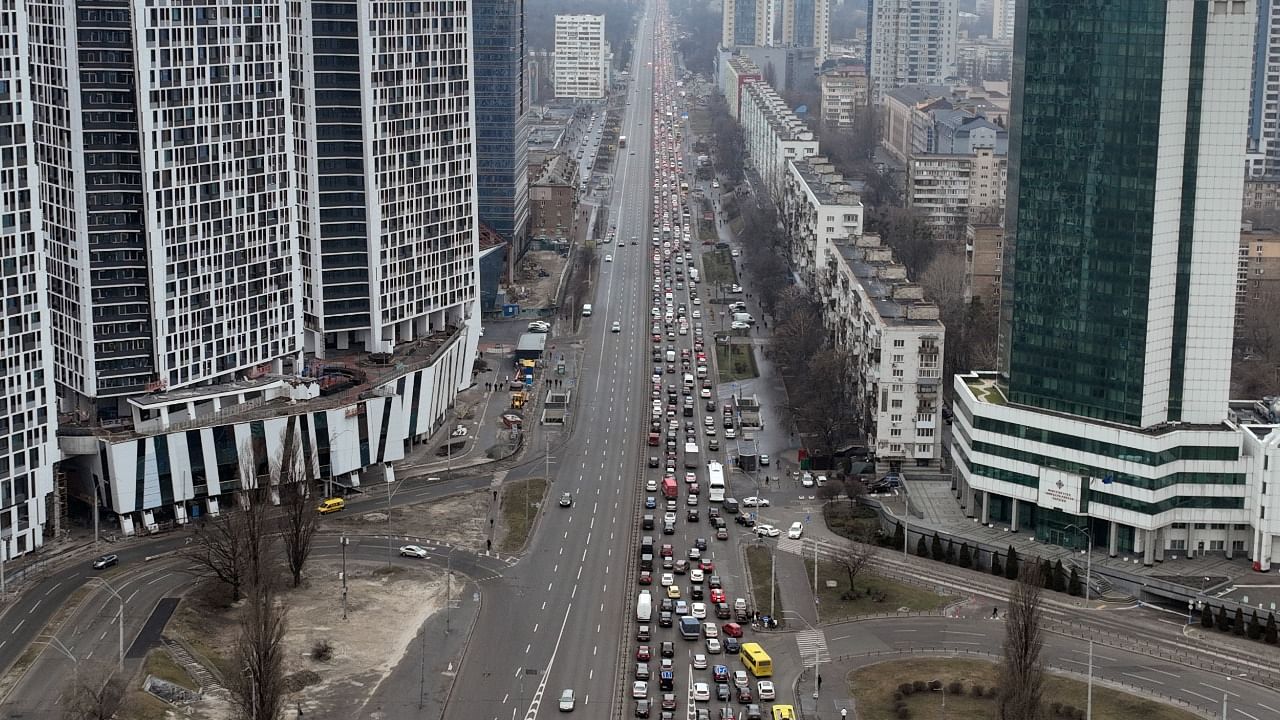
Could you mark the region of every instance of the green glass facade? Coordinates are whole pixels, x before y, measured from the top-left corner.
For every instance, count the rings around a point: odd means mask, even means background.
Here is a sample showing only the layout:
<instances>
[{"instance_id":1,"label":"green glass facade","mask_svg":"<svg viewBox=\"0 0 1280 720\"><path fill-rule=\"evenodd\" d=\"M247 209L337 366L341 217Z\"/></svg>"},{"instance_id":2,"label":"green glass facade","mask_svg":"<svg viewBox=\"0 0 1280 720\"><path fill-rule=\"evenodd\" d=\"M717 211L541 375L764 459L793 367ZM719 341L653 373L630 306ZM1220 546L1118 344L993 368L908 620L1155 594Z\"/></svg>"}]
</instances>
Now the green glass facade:
<instances>
[{"instance_id":1,"label":"green glass facade","mask_svg":"<svg viewBox=\"0 0 1280 720\"><path fill-rule=\"evenodd\" d=\"M1137 425L1142 419L1157 159L1159 150L1166 0L1026 0L1019 8L1011 131L1009 206L1001 353L1011 402L1112 422ZM1186 173L1194 184L1194 166Z\"/></svg>"}]
</instances>

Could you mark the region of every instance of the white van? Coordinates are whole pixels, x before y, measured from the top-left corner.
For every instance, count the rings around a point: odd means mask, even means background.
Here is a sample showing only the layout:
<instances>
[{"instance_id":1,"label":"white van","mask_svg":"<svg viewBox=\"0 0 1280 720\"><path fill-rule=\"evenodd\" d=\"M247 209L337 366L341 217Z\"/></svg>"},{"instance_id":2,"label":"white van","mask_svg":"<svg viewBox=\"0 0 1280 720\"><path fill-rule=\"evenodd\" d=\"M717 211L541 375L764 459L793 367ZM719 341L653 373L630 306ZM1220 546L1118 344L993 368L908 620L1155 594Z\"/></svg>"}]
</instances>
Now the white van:
<instances>
[{"instance_id":1,"label":"white van","mask_svg":"<svg viewBox=\"0 0 1280 720\"><path fill-rule=\"evenodd\" d=\"M652 615L652 602L649 590L642 590L639 594L637 602L636 611L637 621L644 623L650 622Z\"/></svg>"},{"instance_id":2,"label":"white van","mask_svg":"<svg viewBox=\"0 0 1280 720\"><path fill-rule=\"evenodd\" d=\"M583 317L588 317L592 315L593 310L592 305L588 303L583 305L581 313Z\"/></svg>"},{"instance_id":3,"label":"white van","mask_svg":"<svg viewBox=\"0 0 1280 720\"><path fill-rule=\"evenodd\" d=\"M689 277L692 282L696 283L700 282L700 275L699 271L695 268L690 268L688 272Z\"/></svg>"},{"instance_id":4,"label":"white van","mask_svg":"<svg viewBox=\"0 0 1280 720\"><path fill-rule=\"evenodd\" d=\"M674 350L666 350L665 356L666 362L670 363L674 363L676 360L676 354Z\"/></svg>"},{"instance_id":5,"label":"white van","mask_svg":"<svg viewBox=\"0 0 1280 720\"><path fill-rule=\"evenodd\" d=\"M755 323L754 318L749 313L741 312L735 312L732 317L732 321L746 323L750 325Z\"/></svg>"}]
</instances>

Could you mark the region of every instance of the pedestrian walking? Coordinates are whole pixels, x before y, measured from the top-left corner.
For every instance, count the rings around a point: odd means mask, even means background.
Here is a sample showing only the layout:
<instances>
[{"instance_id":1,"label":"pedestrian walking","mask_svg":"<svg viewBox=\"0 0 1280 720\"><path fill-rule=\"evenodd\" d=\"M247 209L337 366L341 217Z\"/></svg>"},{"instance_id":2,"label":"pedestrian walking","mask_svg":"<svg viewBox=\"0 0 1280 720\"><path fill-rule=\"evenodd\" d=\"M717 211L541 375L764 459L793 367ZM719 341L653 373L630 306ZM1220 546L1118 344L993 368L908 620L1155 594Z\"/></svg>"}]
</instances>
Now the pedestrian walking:
<instances>
[{"instance_id":1,"label":"pedestrian walking","mask_svg":"<svg viewBox=\"0 0 1280 720\"><path fill-rule=\"evenodd\" d=\"M491 551L492 543L491 539L487 539L486 542L486 549Z\"/></svg>"},{"instance_id":2,"label":"pedestrian walking","mask_svg":"<svg viewBox=\"0 0 1280 720\"><path fill-rule=\"evenodd\" d=\"M819 674L817 677L817 686L819 690L820 690L822 683L822 676Z\"/></svg>"},{"instance_id":3,"label":"pedestrian walking","mask_svg":"<svg viewBox=\"0 0 1280 720\"><path fill-rule=\"evenodd\" d=\"M296 705L296 711L298 718L304 715L303 709L299 701Z\"/></svg>"},{"instance_id":4,"label":"pedestrian walking","mask_svg":"<svg viewBox=\"0 0 1280 720\"><path fill-rule=\"evenodd\" d=\"M991 619L998 619L999 615L998 606L997 607L993 607L993 611L991 617Z\"/></svg>"}]
</instances>

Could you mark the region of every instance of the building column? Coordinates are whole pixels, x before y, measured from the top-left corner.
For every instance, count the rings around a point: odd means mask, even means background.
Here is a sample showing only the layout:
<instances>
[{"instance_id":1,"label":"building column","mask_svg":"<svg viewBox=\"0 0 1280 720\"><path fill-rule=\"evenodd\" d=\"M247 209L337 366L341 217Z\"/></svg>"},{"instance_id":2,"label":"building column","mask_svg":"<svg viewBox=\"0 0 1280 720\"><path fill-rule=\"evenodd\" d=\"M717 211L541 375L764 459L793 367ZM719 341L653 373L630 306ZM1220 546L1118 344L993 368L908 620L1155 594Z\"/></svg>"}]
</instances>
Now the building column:
<instances>
[{"instance_id":1,"label":"building column","mask_svg":"<svg viewBox=\"0 0 1280 720\"><path fill-rule=\"evenodd\" d=\"M1019 532L1019 500L1015 499L1011 499L1011 523L1010 528L1012 532Z\"/></svg>"},{"instance_id":2,"label":"building column","mask_svg":"<svg viewBox=\"0 0 1280 720\"><path fill-rule=\"evenodd\" d=\"M1165 547L1167 545L1166 528L1160 528L1154 531L1155 547L1155 561L1162 563L1164 559Z\"/></svg>"},{"instance_id":3,"label":"building column","mask_svg":"<svg viewBox=\"0 0 1280 720\"><path fill-rule=\"evenodd\" d=\"M1108 548L1109 557L1113 558L1117 556L1118 552L1118 537L1119 523L1115 521L1109 521L1109 531Z\"/></svg>"},{"instance_id":4,"label":"building column","mask_svg":"<svg viewBox=\"0 0 1280 720\"><path fill-rule=\"evenodd\" d=\"M1154 563L1155 530L1142 530L1143 546L1143 565L1150 568Z\"/></svg>"},{"instance_id":5,"label":"building column","mask_svg":"<svg viewBox=\"0 0 1280 720\"><path fill-rule=\"evenodd\" d=\"M983 525L988 525L990 522L990 491L978 491L980 496L978 499L981 503L980 520Z\"/></svg>"},{"instance_id":6,"label":"building column","mask_svg":"<svg viewBox=\"0 0 1280 720\"><path fill-rule=\"evenodd\" d=\"M1225 558L1229 560L1233 558L1232 540L1233 523L1225 523L1226 527L1226 533L1224 543Z\"/></svg>"},{"instance_id":7,"label":"building column","mask_svg":"<svg viewBox=\"0 0 1280 720\"><path fill-rule=\"evenodd\" d=\"M1195 522L1187 522L1187 550L1186 557L1191 558L1197 557L1196 551L1195 532Z\"/></svg>"}]
</instances>

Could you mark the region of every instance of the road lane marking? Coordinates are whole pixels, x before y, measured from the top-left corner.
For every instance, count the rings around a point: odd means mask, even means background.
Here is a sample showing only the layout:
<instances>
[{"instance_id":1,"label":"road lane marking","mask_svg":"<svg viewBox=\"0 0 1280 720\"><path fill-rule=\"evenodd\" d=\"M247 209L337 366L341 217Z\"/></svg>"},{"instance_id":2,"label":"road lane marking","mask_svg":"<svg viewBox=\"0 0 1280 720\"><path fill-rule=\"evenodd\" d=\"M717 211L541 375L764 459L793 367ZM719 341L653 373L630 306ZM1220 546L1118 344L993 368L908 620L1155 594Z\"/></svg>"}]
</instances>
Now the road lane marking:
<instances>
[{"instance_id":1,"label":"road lane marking","mask_svg":"<svg viewBox=\"0 0 1280 720\"><path fill-rule=\"evenodd\" d=\"M1239 698L1238 694L1225 689L1203 682L1199 682L1200 685L1214 690L1220 693L1226 694L1234 698Z\"/></svg>"},{"instance_id":2,"label":"road lane marking","mask_svg":"<svg viewBox=\"0 0 1280 720\"><path fill-rule=\"evenodd\" d=\"M1160 681L1135 674L1126 672L1121 672L1121 674L1141 681L1146 682L1152 683L1163 686L1165 684L1161 681Z\"/></svg>"},{"instance_id":3,"label":"road lane marking","mask_svg":"<svg viewBox=\"0 0 1280 720\"><path fill-rule=\"evenodd\" d=\"M1211 703L1217 703L1218 699L1209 697L1196 692L1189 689L1183 688L1183 691L1189 694L1202 699Z\"/></svg>"}]
</instances>

